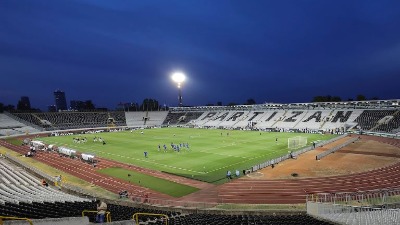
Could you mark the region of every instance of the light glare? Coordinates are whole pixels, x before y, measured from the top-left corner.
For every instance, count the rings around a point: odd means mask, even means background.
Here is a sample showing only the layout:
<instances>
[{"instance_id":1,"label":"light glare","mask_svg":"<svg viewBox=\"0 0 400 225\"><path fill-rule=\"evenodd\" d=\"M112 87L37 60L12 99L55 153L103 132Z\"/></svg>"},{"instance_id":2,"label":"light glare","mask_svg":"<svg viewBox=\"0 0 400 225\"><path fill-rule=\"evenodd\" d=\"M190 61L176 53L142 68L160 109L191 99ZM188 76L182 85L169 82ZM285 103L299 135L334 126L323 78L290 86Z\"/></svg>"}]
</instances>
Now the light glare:
<instances>
[{"instance_id":1,"label":"light glare","mask_svg":"<svg viewBox=\"0 0 400 225\"><path fill-rule=\"evenodd\" d=\"M175 72L174 74L173 72L172 79L173 81L177 83L182 83L185 79L185 75L183 73L179 72Z\"/></svg>"}]
</instances>

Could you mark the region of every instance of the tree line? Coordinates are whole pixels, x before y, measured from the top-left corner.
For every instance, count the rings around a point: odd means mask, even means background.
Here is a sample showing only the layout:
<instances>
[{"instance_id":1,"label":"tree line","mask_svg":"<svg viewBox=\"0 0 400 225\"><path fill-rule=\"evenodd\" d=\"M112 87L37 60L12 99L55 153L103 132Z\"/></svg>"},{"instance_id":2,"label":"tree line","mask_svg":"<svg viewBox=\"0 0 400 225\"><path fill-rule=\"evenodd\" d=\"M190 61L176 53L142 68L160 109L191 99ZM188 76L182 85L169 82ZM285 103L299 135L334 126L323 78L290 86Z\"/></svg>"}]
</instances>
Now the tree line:
<instances>
[{"instance_id":1,"label":"tree line","mask_svg":"<svg viewBox=\"0 0 400 225\"><path fill-rule=\"evenodd\" d=\"M342 101L341 97L337 96L325 95L327 96L317 96L313 97L312 102L340 102ZM368 98L364 95L361 94L357 95L355 99L351 98L349 98L345 101L358 101L375 100L379 100L379 98L377 97L373 97L369 99L366 99Z\"/></svg>"},{"instance_id":2,"label":"tree line","mask_svg":"<svg viewBox=\"0 0 400 225\"><path fill-rule=\"evenodd\" d=\"M141 104L133 102L129 103L119 103L117 107L117 110L122 111L163 111L168 110L168 107L164 105L160 105L158 101L155 99L147 98L143 100Z\"/></svg>"}]
</instances>

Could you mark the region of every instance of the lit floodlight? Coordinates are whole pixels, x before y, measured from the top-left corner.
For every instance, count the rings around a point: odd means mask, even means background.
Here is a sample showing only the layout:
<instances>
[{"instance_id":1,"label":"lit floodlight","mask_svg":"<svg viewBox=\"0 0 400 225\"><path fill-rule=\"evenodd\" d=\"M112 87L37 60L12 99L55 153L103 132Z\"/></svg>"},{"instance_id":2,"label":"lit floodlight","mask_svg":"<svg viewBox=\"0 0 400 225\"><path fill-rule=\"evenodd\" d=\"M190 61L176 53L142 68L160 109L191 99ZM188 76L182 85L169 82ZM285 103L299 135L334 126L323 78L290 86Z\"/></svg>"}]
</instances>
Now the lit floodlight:
<instances>
[{"instance_id":1,"label":"lit floodlight","mask_svg":"<svg viewBox=\"0 0 400 225\"><path fill-rule=\"evenodd\" d=\"M185 75L183 73L179 72L176 72L172 74L172 80L177 83L178 83L178 84L183 82L185 79Z\"/></svg>"},{"instance_id":2,"label":"lit floodlight","mask_svg":"<svg viewBox=\"0 0 400 225\"><path fill-rule=\"evenodd\" d=\"M181 107L183 106L182 99L181 85L185 80L185 75L181 72L176 72L172 74L172 77L171 77L174 82L177 83L178 91L178 96L179 106Z\"/></svg>"}]
</instances>

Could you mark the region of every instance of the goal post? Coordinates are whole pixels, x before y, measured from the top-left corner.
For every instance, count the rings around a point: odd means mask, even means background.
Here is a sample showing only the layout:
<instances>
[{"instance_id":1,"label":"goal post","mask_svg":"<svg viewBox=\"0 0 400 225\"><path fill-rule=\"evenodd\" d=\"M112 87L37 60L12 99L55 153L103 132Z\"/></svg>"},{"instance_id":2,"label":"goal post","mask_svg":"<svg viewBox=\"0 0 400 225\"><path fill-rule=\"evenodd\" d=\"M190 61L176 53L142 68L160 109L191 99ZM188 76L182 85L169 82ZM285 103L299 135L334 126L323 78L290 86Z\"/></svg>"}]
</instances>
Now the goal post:
<instances>
[{"instance_id":1,"label":"goal post","mask_svg":"<svg viewBox=\"0 0 400 225\"><path fill-rule=\"evenodd\" d=\"M297 136L296 137L290 138L288 138L288 149L299 149L297 148L305 147L307 144L307 137Z\"/></svg>"}]
</instances>

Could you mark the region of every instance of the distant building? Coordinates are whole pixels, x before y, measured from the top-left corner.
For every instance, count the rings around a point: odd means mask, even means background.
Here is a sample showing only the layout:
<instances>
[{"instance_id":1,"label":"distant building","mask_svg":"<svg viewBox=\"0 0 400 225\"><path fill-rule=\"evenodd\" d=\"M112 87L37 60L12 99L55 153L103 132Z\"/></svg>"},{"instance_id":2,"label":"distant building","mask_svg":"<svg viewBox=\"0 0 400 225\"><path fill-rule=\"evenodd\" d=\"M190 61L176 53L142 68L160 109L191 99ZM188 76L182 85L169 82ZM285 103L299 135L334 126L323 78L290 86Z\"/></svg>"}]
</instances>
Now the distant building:
<instances>
[{"instance_id":1,"label":"distant building","mask_svg":"<svg viewBox=\"0 0 400 225\"><path fill-rule=\"evenodd\" d=\"M48 108L48 112L56 112L57 110L57 109L56 105L49 105Z\"/></svg>"},{"instance_id":2,"label":"distant building","mask_svg":"<svg viewBox=\"0 0 400 225\"><path fill-rule=\"evenodd\" d=\"M56 90L54 93L55 101L55 103L57 110L67 110L67 104L65 94L66 93L60 90Z\"/></svg>"},{"instance_id":3,"label":"distant building","mask_svg":"<svg viewBox=\"0 0 400 225\"><path fill-rule=\"evenodd\" d=\"M70 103L70 109L73 110L82 110L84 107L85 103L83 101L77 100L71 100Z\"/></svg>"},{"instance_id":4,"label":"distant building","mask_svg":"<svg viewBox=\"0 0 400 225\"><path fill-rule=\"evenodd\" d=\"M17 105L17 109L20 110L30 110L31 108L29 97L25 96L22 96Z\"/></svg>"},{"instance_id":5,"label":"distant building","mask_svg":"<svg viewBox=\"0 0 400 225\"><path fill-rule=\"evenodd\" d=\"M91 100L82 101L78 100L71 100L70 103L70 108L71 110L84 111L91 111L95 110L95 107Z\"/></svg>"}]
</instances>

